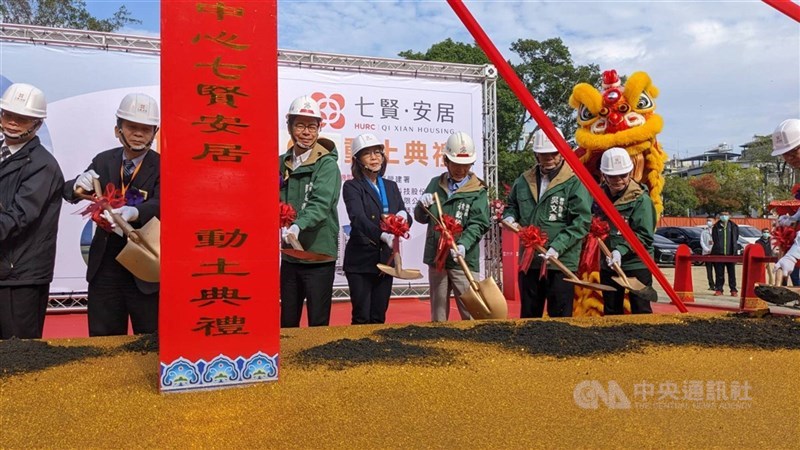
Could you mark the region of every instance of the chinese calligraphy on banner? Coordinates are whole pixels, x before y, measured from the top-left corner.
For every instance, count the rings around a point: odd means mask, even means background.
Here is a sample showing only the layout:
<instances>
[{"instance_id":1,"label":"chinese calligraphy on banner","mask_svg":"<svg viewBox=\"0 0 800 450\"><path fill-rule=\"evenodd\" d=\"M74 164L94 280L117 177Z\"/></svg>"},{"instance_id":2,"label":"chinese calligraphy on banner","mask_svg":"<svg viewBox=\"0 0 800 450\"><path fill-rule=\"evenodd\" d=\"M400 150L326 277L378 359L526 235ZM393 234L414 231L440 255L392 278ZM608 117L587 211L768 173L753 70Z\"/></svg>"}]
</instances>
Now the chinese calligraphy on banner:
<instances>
[{"instance_id":1,"label":"chinese calligraphy on banner","mask_svg":"<svg viewBox=\"0 0 800 450\"><path fill-rule=\"evenodd\" d=\"M218 387L273 380L278 378L279 328L277 211L279 202L275 188L263 184L264 173L277 173L277 159L264 145L278 140L276 100L277 82L276 1L162 2L162 38L161 73L163 122L162 135L162 281L159 330L160 350L160 385L162 392Z\"/></svg>"}]
</instances>

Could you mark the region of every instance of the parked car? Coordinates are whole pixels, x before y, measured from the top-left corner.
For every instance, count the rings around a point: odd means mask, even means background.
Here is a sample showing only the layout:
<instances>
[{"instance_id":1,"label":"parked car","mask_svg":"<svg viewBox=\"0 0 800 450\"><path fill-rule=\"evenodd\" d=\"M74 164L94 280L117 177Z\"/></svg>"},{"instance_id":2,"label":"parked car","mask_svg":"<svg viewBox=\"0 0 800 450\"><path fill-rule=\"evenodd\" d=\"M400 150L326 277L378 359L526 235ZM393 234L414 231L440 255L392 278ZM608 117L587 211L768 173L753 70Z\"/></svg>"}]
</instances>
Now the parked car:
<instances>
[{"instance_id":1,"label":"parked car","mask_svg":"<svg viewBox=\"0 0 800 450\"><path fill-rule=\"evenodd\" d=\"M660 235L655 234L653 243L654 251L654 259L657 264L674 265L676 252L679 245Z\"/></svg>"},{"instance_id":2,"label":"parked car","mask_svg":"<svg viewBox=\"0 0 800 450\"><path fill-rule=\"evenodd\" d=\"M700 241L702 227L675 227L670 226L666 227L657 227L655 234L666 238L676 244L685 244L689 246L694 255L702 255L702 247ZM695 262L694 265L700 265L700 262Z\"/></svg>"}]
</instances>

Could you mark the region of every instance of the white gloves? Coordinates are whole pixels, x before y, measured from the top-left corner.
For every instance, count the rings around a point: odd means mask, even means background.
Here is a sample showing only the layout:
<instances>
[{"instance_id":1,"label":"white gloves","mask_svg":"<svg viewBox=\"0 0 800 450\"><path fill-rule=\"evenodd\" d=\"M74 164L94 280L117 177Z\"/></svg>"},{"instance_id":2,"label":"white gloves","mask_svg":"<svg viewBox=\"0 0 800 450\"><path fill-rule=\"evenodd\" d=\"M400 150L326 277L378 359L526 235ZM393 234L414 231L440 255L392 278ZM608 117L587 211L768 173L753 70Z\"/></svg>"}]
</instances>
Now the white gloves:
<instances>
[{"instance_id":1,"label":"white gloves","mask_svg":"<svg viewBox=\"0 0 800 450\"><path fill-rule=\"evenodd\" d=\"M617 267L621 265L621 254L618 250L614 250L611 252L611 256L606 258L607 265L612 268L616 263Z\"/></svg>"},{"instance_id":2,"label":"white gloves","mask_svg":"<svg viewBox=\"0 0 800 450\"><path fill-rule=\"evenodd\" d=\"M285 243L290 243L288 235L292 234L296 240L299 235L300 230L298 226L294 224L293 224L289 227L285 227L281 229L282 237Z\"/></svg>"},{"instance_id":3,"label":"white gloves","mask_svg":"<svg viewBox=\"0 0 800 450\"><path fill-rule=\"evenodd\" d=\"M517 223L514 217L512 216L508 216L502 219L502 221L508 225L512 227L514 227Z\"/></svg>"},{"instance_id":4,"label":"white gloves","mask_svg":"<svg viewBox=\"0 0 800 450\"><path fill-rule=\"evenodd\" d=\"M457 260L458 256L461 256L463 259L465 256L465 248L463 245L459 244L457 246L457 251L453 249L450 250L452 258Z\"/></svg>"},{"instance_id":5,"label":"white gloves","mask_svg":"<svg viewBox=\"0 0 800 450\"><path fill-rule=\"evenodd\" d=\"M127 205L116 209L112 209L112 213L120 215L123 220L127 222L132 222L137 220L139 215L139 211L136 207L128 206ZM108 221L113 224L113 219ZM108 214L107 212L104 214Z\"/></svg>"},{"instance_id":6,"label":"white gloves","mask_svg":"<svg viewBox=\"0 0 800 450\"><path fill-rule=\"evenodd\" d=\"M425 193L419 198L419 202L426 208L430 208L431 205L435 203L435 201L432 193Z\"/></svg>"},{"instance_id":7,"label":"white gloves","mask_svg":"<svg viewBox=\"0 0 800 450\"><path fill-rule=\"evenodd\" d=\"M396 215L397 216L403 219L403 221L408 222L408 214L405 210L401 210L397 212Z\"/></svg>"},{"instance_id":8,"label":"white gloves","mask_svg":"<svg viewBox=\"0 0 800 450\"><path fill-rule=\"evenodd\" d=\"M93 170L88 171L83 173L77 177L74 185L73 190L77 190L78 186L87 192L94 192L93 179L99 179L99 175Z\"/></svg>"},{"instance_id":9,"label":"white gloves","mask_svg":"<svg viewBox=\"0 0 800 450\"><path fill-rule=\"evenodd\" d=\"M797 259L787 254L781 258L776 262L774 271L782 270L782 275L785 277L789 276L793 271L797 262Z\"/></svg>"},{"instance_id":10,"label":"white gloves","mask_svg":"<svg viewBox=\"0 0 800 450\"><path fill-rule=\"evenodd\" d=\"M539 255L544 258L545 261L552 258L553 259L558 259L559 254L551 246L544 255Z\"/></svg>"},{"instance_id":11,"label":"white gloves","mask_svg":"<svg viewBox=\"0 0 800 450\"><path fill-rule=\"evenodd\" d=\"M380 239L382 241L388 246L391 248L393 248L394 241L396 237L392 234L385 232L381 234Z\"/></svg>"},{"instance_id":12,"label":"white gloves","mask_svg":"<svg viewBox=\"0 0 800 450\"><path fill-rule=\"evenodd\" d=\"M780 216L777 220L777 226L784 227L791 226L795 224L800 218L800 209L795 213L795 214L791 216L787 214Z\"/></svg>"}]
</instances>

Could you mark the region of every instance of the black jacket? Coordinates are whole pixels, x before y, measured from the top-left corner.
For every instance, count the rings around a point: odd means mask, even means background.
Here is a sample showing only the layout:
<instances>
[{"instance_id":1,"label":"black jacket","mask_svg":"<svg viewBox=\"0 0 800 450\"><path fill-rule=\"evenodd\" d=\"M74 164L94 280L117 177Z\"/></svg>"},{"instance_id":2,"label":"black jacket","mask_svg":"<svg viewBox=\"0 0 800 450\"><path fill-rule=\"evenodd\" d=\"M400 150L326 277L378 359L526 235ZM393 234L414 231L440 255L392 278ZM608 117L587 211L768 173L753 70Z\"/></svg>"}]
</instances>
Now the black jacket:
<instances>
[{"instance_id":1,"label":"black jacket","mask_svg":"<svg viewBox=\"0 0 800 450\"><path fill-rule=\"evenodd\" d=\"M64 182L63 174L55 158L46 148L41 145L38 137L34 137L21 149L7 160L0 164L0 286L38 285L49 284L53 278L56 250L58 224L62 201L60 197Z\"/></svg>"},{"instance_id":2,"label":"black jacket","mask_svg":"<svg viewBox=\"0 0 800 450\"><path fill-rule=\"evenodd\" d=\"M141 203L135 206L139 212L138 219L130 224L136 229L140 228L154 217L160 217L160 156L156 151L148 150L139 170L131 184L136 189L147 192L147 198ZM123 148L119 147L97 154L86 170L93 170L98 174L101 185L105 189L106 184L112 182L117 188L121 187L120 171L123 159ZM87 275L86 280L91 283L100 266L107 247L118 254L124 246L124 238L97 227L90 248ZM82 200L74 195L74 187L76 178L66 182L63 191L63 198L72 203ZM136 279L137 285L142 293L149 294L158 291L158 283L149 283Z\"/></svg>"},{"instance_id":3,"label":"black jacket","mask_svg":"<svg viewBox=\"0 0 800 450\"><path fill-rule=\"evenodd\" d=\"M722 221L717 221L712 228L712 234L713 244L711 252L712 255L735 255L738 243L739 233L738 225L728 219L727 227L723 227Z\"/></svg>"},{"instance_id":4,"label":"black jacket","mask_svg":"<svg viewBox=\"0 0 800 450\"><path fill-rule=\"evenodd\" d=\"M771 238L766 239L762 237L755 242L760 245L761 245L764 250L765 256L769 257L774 256L774 252L771 240Z\"/></svg>"},{"instance_id":5,"label":"black jacket","mask_svg":"<svg viewBox=\"0 0 800 450\"><path fill-rule=\"evenodd\" d=\"M382 231L380 227L382 212L382 207L379 196L375 190L369 185L369 181L352 179L344 182L342 194L350 221L351 230L345 250L343 268L346 272L375 274L379 272L376 266L379 263L386 263L393 251L380 238ZM413 221L407 211L398 187L394 181L384 179L384 183L388 202L389 213L395 214L400 211L406 211L410 225Z\"/></svg>"}]
</instances>

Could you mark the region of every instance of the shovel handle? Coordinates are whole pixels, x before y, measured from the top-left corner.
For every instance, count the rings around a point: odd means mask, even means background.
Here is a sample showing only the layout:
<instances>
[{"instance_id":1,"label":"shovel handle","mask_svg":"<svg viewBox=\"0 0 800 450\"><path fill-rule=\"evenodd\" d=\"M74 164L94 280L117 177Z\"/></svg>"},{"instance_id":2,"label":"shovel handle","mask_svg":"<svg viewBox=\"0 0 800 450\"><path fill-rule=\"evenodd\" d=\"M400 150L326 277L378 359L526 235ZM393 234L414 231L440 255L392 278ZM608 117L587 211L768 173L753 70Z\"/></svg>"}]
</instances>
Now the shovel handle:
<instances>
[{"instance_id":1,"label":"shovel handle","mask_svg":"<svg viewBox=\"0 0 800 450\"><path fill-rule=\"evenodd\" d=\"M611 267L617 273L628 287L630 283L624 272L618 264L614 262ZM612 254L610 250L602 240L598 236L596 238L598 245L603 253L607 258L611 258Z\"/></svg>"},{"instance_id":2,"label":"shovel handle","mask_svg":"<svg viewBox=\"0 0 800 450\"><path fill-rule=\"evenodd\" d=\"M548 259L547 261L551 262L565 275L571 279L579 281L581 280L559 260L556 258L554 259ZM506 222L501 222L503 226L516 233L519 233L520 229L519 229L518 225L512 225ZM533 248L538 252L542 254L546 254L546 249L540 245L537 245Z\"/></svg>"},{"instance_id":3,"label":"shovel handle","mask_svg":"<svg viewBox=\"0 0 800 450\"><path fill-rule=\"evenodd\" d=\"M451 248L455 250L457 254L456 260L460 266L472 288L477 291L479 291L479 287L465 261L457 252L457 246L449 231L445 227L443 221L438 218L426 207L422 206L423 210L442 228L442 233L448 237L451 242ZM434 199L436 200L437 206L439 206L439 202L437 193L434 193ZM441 207L439 211L441 215Z\"/></svg>"},{"instance_id":4,"label":"shovel handle","mask_svg":"<svg viewBox=\"0 0 800 450\"><path fill-rule=\"evenodd\" d=\"M302 245L297 239L294 234L289 233L291 234L287 234L287 239L292 248L296 250L304 251L304 249Z\"/></svg>"}]
</instances>

